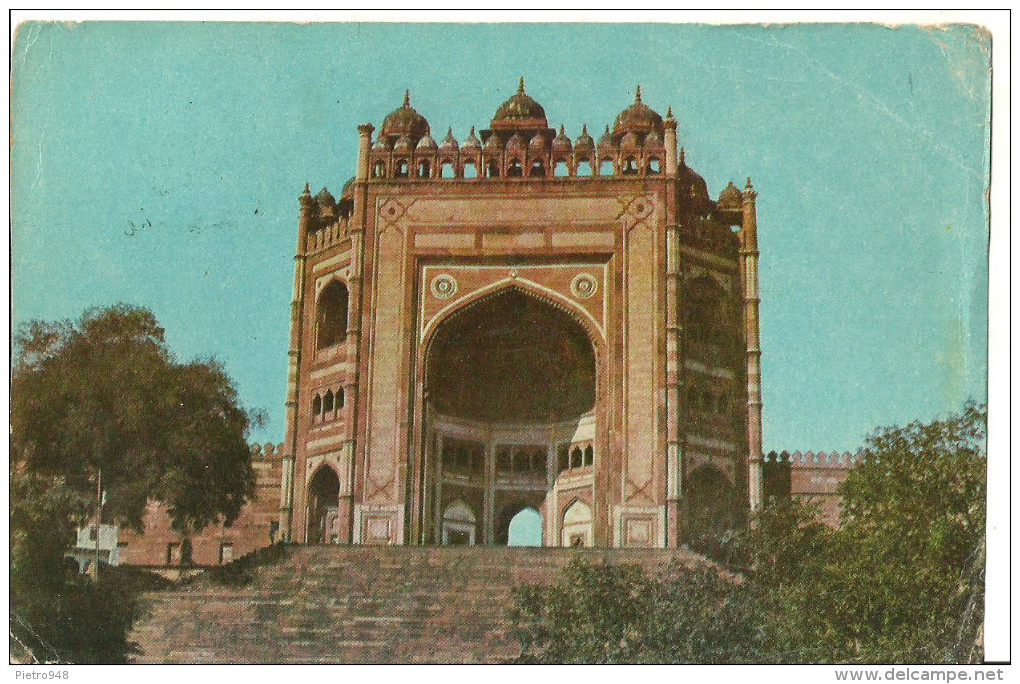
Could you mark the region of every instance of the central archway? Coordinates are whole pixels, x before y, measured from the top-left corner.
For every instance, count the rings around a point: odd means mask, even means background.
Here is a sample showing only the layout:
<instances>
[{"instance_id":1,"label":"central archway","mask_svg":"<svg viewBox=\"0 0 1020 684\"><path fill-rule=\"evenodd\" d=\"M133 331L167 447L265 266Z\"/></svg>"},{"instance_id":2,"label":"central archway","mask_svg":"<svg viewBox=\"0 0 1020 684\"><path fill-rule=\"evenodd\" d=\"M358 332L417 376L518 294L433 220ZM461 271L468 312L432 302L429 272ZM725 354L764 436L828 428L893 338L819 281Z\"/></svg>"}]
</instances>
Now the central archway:
<instances>
[{"instance_id":1,"label":"central archway","mask_svg":"<svg viewBox=\"0 0 1020 684\"><path fill-rule=\"evenodd\" d=\"M596 348L587 328L563 308L518 287L507 287L451 314L434 329L424 360L424 467L422 507L423 542L442 543L450 538L451 523L442 514L455 501L477 512L472 543L508 545L510 521L522 510L531 509L540 520L548 520L548 498L563 470L587 468L592 473L594 457L575 464L559 456L585 437L590 454L596 428L597 376ZM554 544L560 536L543 534L539 537Z\"/></svg>"}]
</instances>

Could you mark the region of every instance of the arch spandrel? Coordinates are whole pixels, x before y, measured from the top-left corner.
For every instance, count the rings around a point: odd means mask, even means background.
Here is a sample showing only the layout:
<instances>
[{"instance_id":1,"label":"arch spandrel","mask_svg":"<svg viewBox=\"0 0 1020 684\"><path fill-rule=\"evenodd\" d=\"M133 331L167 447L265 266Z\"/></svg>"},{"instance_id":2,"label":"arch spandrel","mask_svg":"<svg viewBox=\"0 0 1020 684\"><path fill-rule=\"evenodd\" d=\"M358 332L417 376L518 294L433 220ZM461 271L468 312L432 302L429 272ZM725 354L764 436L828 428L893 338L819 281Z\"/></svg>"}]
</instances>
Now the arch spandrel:
<instances>
[{"instance_id":1,"label":"arch spandrel","mask_svg":"<svg viewBox=\"0 0 1020 684\"><path fill-rule=\"evenodd\" d=\"M527 272L541 267L503 267L473 278L463 276L470 267L459 268L427 267L422 274L422 300L418 342L425 344L444 320L477 303L509 289L515 288L567 313L585 328L594 343L604 343L606 339L605 323L608 313L608 305L603 294L607 283L605 264L584 265L558 265L552 268L562 271L551 278L545 273L536 278L527 277ZM595 295L589 297L579 297L570 290L579 275L589 277L594 284ZM437 283L446 282L447 277L454 282L455 294L447 298L437 294Z\"/></svg>"}]
</instances>

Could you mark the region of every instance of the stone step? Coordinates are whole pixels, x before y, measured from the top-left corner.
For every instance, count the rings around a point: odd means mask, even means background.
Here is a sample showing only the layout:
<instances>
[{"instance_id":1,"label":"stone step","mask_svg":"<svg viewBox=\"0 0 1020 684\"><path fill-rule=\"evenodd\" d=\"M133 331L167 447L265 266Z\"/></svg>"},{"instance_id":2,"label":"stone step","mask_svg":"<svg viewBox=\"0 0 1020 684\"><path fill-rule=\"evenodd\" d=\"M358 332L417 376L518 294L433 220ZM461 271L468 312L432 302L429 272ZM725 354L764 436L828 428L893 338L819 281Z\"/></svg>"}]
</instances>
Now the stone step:
<instances>
[{"instance_id":1,"label":"stone step","mask_svg":"<svg viewBox=\"0 0 1020 684\"><path fill-rule=\"evenodd\" d=\"M563 569L577 554L592 562L636 563L652 570L674 558L691 565L704 560L686 551L538 549L486 547L463 548L306 546L288 548L282 558L256 569L247 586L222 586L206 576L171 590L145 594L149 613L137 622L129 638L138 646L136 661L151 663L481 663L504 662L518 655L517 646L509 635L508 610L514 585L557 582Z\"/></svg>"}]
</instances>

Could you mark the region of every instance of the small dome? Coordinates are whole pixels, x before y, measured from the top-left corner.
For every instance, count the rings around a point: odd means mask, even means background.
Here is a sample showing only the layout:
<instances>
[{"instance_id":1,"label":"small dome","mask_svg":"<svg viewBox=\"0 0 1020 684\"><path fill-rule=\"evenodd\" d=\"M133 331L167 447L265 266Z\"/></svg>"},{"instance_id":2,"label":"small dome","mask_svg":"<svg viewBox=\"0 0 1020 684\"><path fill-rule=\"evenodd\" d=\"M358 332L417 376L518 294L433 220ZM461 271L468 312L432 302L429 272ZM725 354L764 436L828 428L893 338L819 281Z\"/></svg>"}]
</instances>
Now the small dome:
<instances>
[{"instance_id":1,"label":"small dome","mask_svg":"<svg viewBox=\"0 0 1020 684\"><path fill-rule=\"evenodd\" d=\"M397 140L393 148L394 152L408 152L412 151L414 144L409 136L404 135Z\"/></svg>"},{"instance_id":2,"label":"small dome","mask_svg":"<svg viewBox=\"0 0 1020 684\"><path fill-rule=\"evenodd\" d=\"M613 145L612 134L610 133L609 126L607 125L603 134L600 138L597 146L601 149L612 149Z\"/></svg>"},{"instance_id":3,"label":"small dome","mask_svg":"<svg viewBox=\"0 0 1020 684\"><path fill-rule=\"evenodd\" d=\"M316 203L321 207L327 207L331 208L335 206L336 201L332 194L328 190L327 188L323 187L315 197Z\"/></svg>"},{"instance_id":4,"label":"small dome","mask_svg":"<svg viewBox=\"0 0 1020 684\"><path fill-rule=\"evenodd\" d=\"M502 150L502 144L499 138L499 136L494 133L490 133L484 144L484 149L488 152L498 152Z\"/></svg>"},{"instance_id":5,"label":"small dome","mask_svg":"<svg viewBox=\"0 0 1020 684\"><path fill-rule=\"evenodd\" d=\"M448 133L440 145L440 150L445 151L456 151L459 147L458 143L452 134L452 128L448 128Z\"/></svg>"},{"instance_id":6,"label":"small dome","mask_svg":"<svg viewBox=\"0 0 1020 684\"><path fill-rule=\"evenodd\" d=\"M376 141L373 143L372 148L373 151L388 151L391 149L390 142L389 138L385 137L380 133L377 137Z\"/></svg>"},{"instance_id":7,"label":"small dome","mask_svg":"<svg viewBox=\"0 0 1020 684\"><path fill-rule=\"evenodd\" d=\"M519 134L520 133L515 132L506 143L506 151L517 150L524 150L524 145L523 140Z\"/></svg>"},{"instance_id":8,"label":"small dome","mask_svg":"<svg viewBox=\"0 0 1020 684\"><path fill-rule=\"evenodd\" d=\"M475 134L475 128L471 127L470 133L468 138L464 142L462 146L463 149L480 149L481 144Z\"/></svg>"},{"instance_id":9,"label":"small dome","mask_svg":"<svg viewBox=\"0 0 1020 684\"><path fill-rule=\"evenodd\" d=\"M594 141L588 132L585 124L582 128L582 131L574 143L574 147L575 151L586 151L594 149Z\"/></svg>"},{"instance_id":10,"label":"small dome","mask_svg":"<svg viewBox=\"0 0 1020 684\"><path fill-rule=\"evenodd\" d=\"M562 151L569 152L572 146L570 138L565 135L564 127L561 125L558 133L552 143L552 149L555 151Z\"/></svg>"},{"instance_id":11,"label":"small dome","mask_svg":"<svg viewBox=\"0 0 1020 684\"><path fill-rule=\"evenodd\" d=\"M644 144L644 148L659 148L663 147L663 138L654 130L645 137Z\"/></svg>"},{"instance_id":12,"label":"small dome","mask_svg":"<svg viewBox=\"0 0 1020 684\"><path fill-rule=\"evenodd\" d=\"M742 201L742 195L740 190L730 181L726 188L721 192L717 203L720 209L733 209L740 208Z\"/></svg>"},{"instance_id":13,"label":"small dome","mask_svg":"<svg viewBox=\"0 0 1020 684\"><path fill-rule=\"evenodd\" d=\"M384 118L380 134L387 137L398 136L406 136L416 141L428 132L428 121L410 105L409 91L405 91L404 101L402 106Z\"/></svg>"},{"instance_id":14,"label":"small dome","mask_svg":"<svg viewBox=\"0 0 1020 684\"><path fill-rule=\"evenodd\" d=\"M498 108L492 121L492 128L547 128L548 124L544 108L532 98L525 93L523 77L521 77L517 93L512 96Z\"/></svg>"},{"instance_id":15,"label":"small dome","mask_svg":"<svg viewBox=\"0 0 1020 684\"><path fill-rule=\"evenodd\" d=\"M661 116L642 102L640 86L638 86L635 96L635 102L617 116L613 129L614 135L621 135L629 131L646 132L652 131L663 132L663 120Z\"/></svg>"},{"instance_id":16,"label":"small dome","mask_svg":"<svg viewBox=\"0 0 1020 684\"><path fill-rule=\"evenodd\" d=\"M429 151L438 149L435 140L430 136L430 132L427 127L426 130L425 135L421 138L416 147L417 150Z\"/></svg>"},{"instance_id":17,"label":"small dome","mask_svg":"<svg viewBox=\"0 0 1020 684\"><path fill-rule=\"evenodd\" d=\"M529 149L533 151L545 151L548 147L548 142L545 136L541 131L531 138L529 144Z\"/></svg>"},{"instance_id":18,"label":"small dome","mask_svg":"<svg viewBox=\"0 0 1020 684\"><path fill-rule=\"evenodd\" d=\"M351 176L345 183L342 187L341 192L341 198L350 197L353 193L353 188L356 178Z\"/></svg>"}]
</instances>

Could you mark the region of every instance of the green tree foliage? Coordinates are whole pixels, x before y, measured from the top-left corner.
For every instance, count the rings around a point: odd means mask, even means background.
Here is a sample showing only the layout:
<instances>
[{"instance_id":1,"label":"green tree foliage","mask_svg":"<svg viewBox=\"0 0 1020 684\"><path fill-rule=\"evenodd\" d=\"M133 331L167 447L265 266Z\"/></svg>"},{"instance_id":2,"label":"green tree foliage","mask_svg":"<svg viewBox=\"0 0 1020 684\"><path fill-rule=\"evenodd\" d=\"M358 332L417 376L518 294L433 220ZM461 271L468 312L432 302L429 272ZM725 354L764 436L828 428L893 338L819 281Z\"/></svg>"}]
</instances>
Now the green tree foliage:
<instances>
[{"instance_id":1,"label":"green tree foliage","mask_svg":"<svg viewBox=\"0 0 1020 684\"><path fill-rule=\"evenodd\" d=\"M985 408L972 403L944 420L879 429L866 440L865 458L840 486L845 506L840 528L832 529L818 522L812 505L789 499L771 501L736 541L731 554L734 575L707 565L692 569L676 565L660 576L650 577L636 568L573 563L559 586L519 589L512 615L525 662L573 662L950 663L979 661L984 583L985 483Z\"/></svg>"},{"instance_id":2,"label":"green tree foliage","mask_svg":"<svg viewBox=\"0 0 1020 684\"><path fill-rule=\"evenodd\" d=\"M111 629L113 651L131 613L105 612L94 604L105 601L102 588L86 587L70 573L62 556L74 538L74 529L95 515L97 474L101 473L106 498L104 520L140 528L148 499L164 502L174 528L186 536L218 521L233 522L256 488L246 436L254 417L238 406L236 390L220 364L212 360L179 363L167 347L163 330L149 310L121 304L87 310L76 322L34 322L21 327L16 335L11 392L11 445L10 550L13 624L20 620L61 653L87 659L78 638L97 633L96 619Z\"/></svg>"},{"instance_id":3,"label":"green tree foliage","mask_svg":"<svg viewBox=\"0 0 1020 684\"><path fill-rule=\"evenodd\" d=\"M713 566L687 568L675 562L658 575L650 576L641 567L627 564L589 563L578 556L567 566L560 586L524 586L515 589L515 601L511 613L522 648L521 663L713 663L756 662L754 651L746 651L746 645L755 641L755 622L747 610L753 606L744 595L747 589Z\"/></svg>"}]
</instances>

